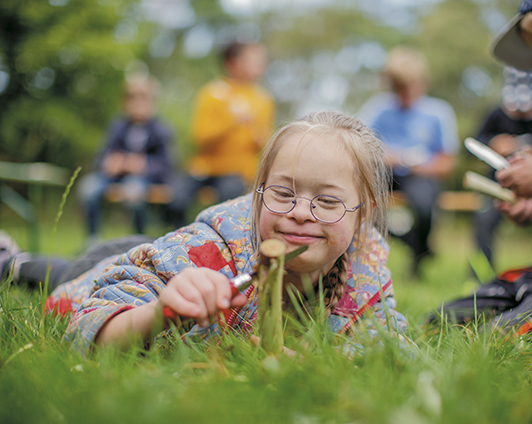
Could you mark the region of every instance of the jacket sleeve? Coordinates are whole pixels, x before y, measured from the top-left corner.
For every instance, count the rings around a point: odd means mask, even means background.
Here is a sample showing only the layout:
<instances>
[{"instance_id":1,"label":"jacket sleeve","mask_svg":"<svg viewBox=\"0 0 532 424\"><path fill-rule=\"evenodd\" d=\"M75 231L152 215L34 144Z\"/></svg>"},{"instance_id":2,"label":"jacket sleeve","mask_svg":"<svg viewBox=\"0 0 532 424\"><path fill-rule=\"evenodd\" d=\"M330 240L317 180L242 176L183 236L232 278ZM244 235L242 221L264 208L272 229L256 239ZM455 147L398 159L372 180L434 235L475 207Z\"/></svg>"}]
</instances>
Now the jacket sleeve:
<instances>
[{"instance_id":1,"label":"jacket sleeve","mask_svg":"<svg viewBox=\"0 0 532 424\"><path fill-rule=\"evenodd\" d=\"M259 133L256 138L259 144L261 149L266 145L270 137L273 133L275 118L275 106L273 100L264 92L264 106L257 118L259 122Z\"/></svg>"},{"instance_id":2,"label":"jacket sleeve","mask_svg":"<svg viewBox=\"0 0 532 424\"><path fill-rule=\"evenodd\" d=\"M115 315L124 311L156 300L169 279L187 267L206 266L224 273L229 277L234 276L234 267L226 260L228 248L221 237L205 224L195 223L175 233L170 233L151 244L143 244L120 256L113 264L108 266L96 280L91 295L72 318L63 340L70 343L72 347L87 355L99 331Z\"/></svg>"},{"instance_id":3,"label":"jacket sleeve","mask_svg":"<svg viewBox=\"0 0 532 424\"><path fill-rule=\"evenodd\" d=\"M114 118L108 125L106 131L105 137L101 147L95 158L94 165L96 169L100 169L102 162L107 154L113 151L118 150L122 150L123 148L121 135L125 130L127 126L127 120L120 118Z\"/></svg>"},{"instance_id":4,"label":"jacket sleeve","mask_svg":"<svg viewBox=\"0 0 532 424\"><path fill-rule=\"evenodd\" d=\"M482 126L482 127L477 135L477 139L484 144L488 145L491 139L497 135L501 134L502 132L498 125L499 121L499 109L492 111L486 119Z\"/></svg>"}]
</instances>

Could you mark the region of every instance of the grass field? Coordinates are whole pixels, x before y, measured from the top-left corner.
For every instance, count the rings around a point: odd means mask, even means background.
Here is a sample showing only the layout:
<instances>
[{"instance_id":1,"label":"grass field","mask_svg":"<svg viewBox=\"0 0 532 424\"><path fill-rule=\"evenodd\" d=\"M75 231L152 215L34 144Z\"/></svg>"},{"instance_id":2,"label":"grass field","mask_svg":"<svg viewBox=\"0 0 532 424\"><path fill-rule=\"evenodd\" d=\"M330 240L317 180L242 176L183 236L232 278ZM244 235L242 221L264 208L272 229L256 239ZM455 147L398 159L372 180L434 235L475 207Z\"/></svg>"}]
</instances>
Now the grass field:
<instances>
[{"instance_id":1,"label":"grass field","mask_svg":"<svg viewBox=\"0 0 532 424\"><path fill-rule=\"evenodd\" d=\"M160 343L148 352L131 351L123 353L108 349L97 352L89 359L84 359L59 342L67 321L49 317L43 318L41 311L43 298L40 294L4 284L0 290L0 423L88 423L99 422L150 423L174 422L185 423L232 423L244 420L259 423L399 423L412 424L435 423L528 423L532 417L532 344L528 336L518 339L480 331L475 323L466 328L444 324L436 332L422 327L424 314L440 305L442 301L471 292L477 283L472 277L469 262L474 256L470 217L443 215L433 234L432 242L436 255L423 264L422 277L416 281L409 276L410 261L406 247L391 238L390 265L399 309L410 320L410 335L420 349L401 350L394 338L384 335L380 344L359 336L365 350L351 358L340 352L337 341L320 322L294 323L287 331L286 344L301 353L298 358L281 357L276 361L264 360L264 355L246 340L230 335L206 348L168 340ZM41 245L57 254L73 256L82 249L84 233L80 213L68 203L52 244L53 207L42 214L48 223L41 226ZM529 264L532 251L532 233L506 224L500 228L496 256L499 270ZM27 247L26 225L8 211L0 209L0 225ZM120 210L113 210L108 216L103 233L106 238L125 234L129 229ZM165 231L163 226L150 225L150 234ZM301 337L309 344L304 350L298 341Z\"/></svg>"}]
</instances>

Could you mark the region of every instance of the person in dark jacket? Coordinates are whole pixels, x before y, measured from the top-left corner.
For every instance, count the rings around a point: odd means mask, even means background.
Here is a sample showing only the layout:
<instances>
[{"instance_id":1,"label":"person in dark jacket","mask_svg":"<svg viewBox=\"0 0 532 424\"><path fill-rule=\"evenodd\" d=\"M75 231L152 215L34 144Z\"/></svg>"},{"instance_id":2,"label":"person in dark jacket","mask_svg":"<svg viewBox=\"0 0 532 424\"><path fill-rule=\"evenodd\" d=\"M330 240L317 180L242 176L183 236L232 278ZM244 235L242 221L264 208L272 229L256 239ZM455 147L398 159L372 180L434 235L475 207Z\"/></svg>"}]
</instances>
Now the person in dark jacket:
<instances>
[{"instance_id":1,"label":"person in dark jacket","mask_svg":"<svg viewBox=\"0 0 532 424\"><path fill-rule=\"evenodd\" d=\"M143 233L145 224L145 209L149 185L153 183L168 183L171 175L172 165L170 148L171 132L156 116L155 97L158 83L152 78L138 75L126 80L124 96L124 116L115 120L110 124L105 144L97 160L95 171L85 176L80 183L80 198L86 212L89 237L95 240L100 220L102 199L110 184L119 183L122 187L122 196L126 205L132 210L135 233Z\"/></svg>"},{"instance_id":2,"label":"person in dark jacket","mask_svg":"<svg viewBox=\"0 0 532 424\"><path fill-rule=\"evenodd\" d=\"M487 145L503 156L508 157L517 152L532 149L532 73L518 70L507 66L504 70L505 83L502 92L502 101L500 106L490 112L477 136L478 140ZM502 217L501 213L494 207L492 200L487 200L486 204L475 214L475 234L477 245L493 265L493 253L494 233ZM490 178L495 179L495 170L489 173Z\"/></svg>"}]
</instances>

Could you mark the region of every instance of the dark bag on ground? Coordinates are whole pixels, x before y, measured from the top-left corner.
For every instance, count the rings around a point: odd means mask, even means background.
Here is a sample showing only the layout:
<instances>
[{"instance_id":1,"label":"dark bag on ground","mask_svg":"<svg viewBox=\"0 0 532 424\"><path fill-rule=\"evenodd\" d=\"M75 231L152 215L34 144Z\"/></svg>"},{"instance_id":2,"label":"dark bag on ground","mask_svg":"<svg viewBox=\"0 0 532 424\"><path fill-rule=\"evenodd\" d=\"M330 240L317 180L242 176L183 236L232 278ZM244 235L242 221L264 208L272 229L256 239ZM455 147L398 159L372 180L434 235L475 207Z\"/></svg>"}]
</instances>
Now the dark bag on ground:
<instances>
[{"instance_id":1,"label":"dark bag on ground","mask_svg":"<svg viewBox=\"0 0 532 424\"><path fill-rule=\"evenodd\" d=\"M442 313L452 322L465 324L475 319L475 310L479 317L483 315L486 321L490 320L490 326L499 328L506 331L517 326L519 334L524 334L530 330L532 322L532 267L519 269L510 270L498 275L492 282L483 285L472 295L443 304L441 309L430 314L428 321L433 323L440 318Z\"/></svg>"}]
</instances>

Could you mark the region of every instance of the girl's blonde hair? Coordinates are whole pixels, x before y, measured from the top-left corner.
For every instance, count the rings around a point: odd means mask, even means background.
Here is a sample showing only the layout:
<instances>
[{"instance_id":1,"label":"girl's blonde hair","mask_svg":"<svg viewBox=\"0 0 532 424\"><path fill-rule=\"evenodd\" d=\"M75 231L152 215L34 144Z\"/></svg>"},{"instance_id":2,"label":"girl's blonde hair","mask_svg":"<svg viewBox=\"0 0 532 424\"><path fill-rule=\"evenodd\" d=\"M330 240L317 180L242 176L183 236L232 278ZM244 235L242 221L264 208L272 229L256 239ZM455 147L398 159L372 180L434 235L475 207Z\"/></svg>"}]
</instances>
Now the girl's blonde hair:
<instances>
[{"instance_id":1,"label":"girl's blonde hair","mask_svg":"<svg viewBox=\"0 0 532 424\"><path fill-rule=\"evenodd\" d=\"M286 125L275 133L264 150L253 185L253 192L251 226L251 233L254 250L256 253L261 240L259 229L259 222L261 210L261 195L255 191L267 180L269 172L280 149L291 135L301 135L300 148L305 148L305 136L310 133L317 134L324 138L334 138L353 159L353 177L358 188L363 205L357 213L357 222L358 246L357 253L359 257L369 250L368 237L374 226L384 235L386 234L386 208L390 192L390 168L384 157L383 143L361 121L354 117L337 111L317 111Z\"/></svg>"}]
</instances>

